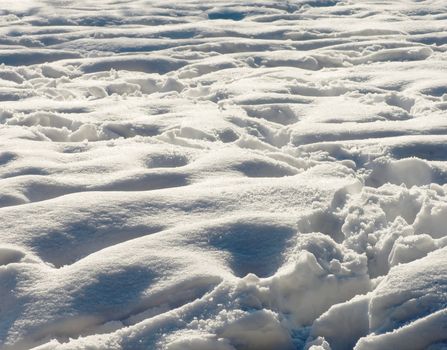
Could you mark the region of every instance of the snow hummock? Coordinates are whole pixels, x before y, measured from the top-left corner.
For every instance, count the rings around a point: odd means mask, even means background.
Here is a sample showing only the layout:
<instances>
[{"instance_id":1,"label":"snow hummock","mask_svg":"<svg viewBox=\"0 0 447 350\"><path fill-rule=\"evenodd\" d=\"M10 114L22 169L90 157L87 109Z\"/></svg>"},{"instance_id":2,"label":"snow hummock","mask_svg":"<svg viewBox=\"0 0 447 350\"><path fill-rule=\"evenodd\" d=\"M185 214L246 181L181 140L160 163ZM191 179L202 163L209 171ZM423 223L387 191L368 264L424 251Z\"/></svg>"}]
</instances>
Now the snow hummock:
<instances>
[{"instance_id":1,"label":"snow hummock","mask_svg":"<svg viewBox=\"0 0 447 350\"><path fill-rule=\"evenodd\" d=\"M447 349L447 4L443 0L407 1L294 0L290 1L172 0L0 1L0 133L0 348L5 350L140 349L192 350L320 350L425 349Z\"/></svg>"}]
</instances>

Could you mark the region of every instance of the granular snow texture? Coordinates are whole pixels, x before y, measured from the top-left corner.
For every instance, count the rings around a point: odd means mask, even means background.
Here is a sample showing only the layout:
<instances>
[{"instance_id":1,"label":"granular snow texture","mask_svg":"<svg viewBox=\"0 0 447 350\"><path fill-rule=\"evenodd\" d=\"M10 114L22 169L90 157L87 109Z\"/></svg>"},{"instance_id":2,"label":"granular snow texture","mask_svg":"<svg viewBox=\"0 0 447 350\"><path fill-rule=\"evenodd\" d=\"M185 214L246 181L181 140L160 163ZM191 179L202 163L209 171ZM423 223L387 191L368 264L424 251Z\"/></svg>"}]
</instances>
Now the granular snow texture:
<instances>
[{"instance_id":1,"label":"granular snow texture","mask_svg":"<svg viewBox=\"0 0 447 350\"><path fill-rule=\"evenodd\" d=\"M262 0L0 0L0 350L74 350L78 349L171 350L328 350L447 349L447 2L443 0L296 0L284 1Z\"/></svg>"}]
</instances>

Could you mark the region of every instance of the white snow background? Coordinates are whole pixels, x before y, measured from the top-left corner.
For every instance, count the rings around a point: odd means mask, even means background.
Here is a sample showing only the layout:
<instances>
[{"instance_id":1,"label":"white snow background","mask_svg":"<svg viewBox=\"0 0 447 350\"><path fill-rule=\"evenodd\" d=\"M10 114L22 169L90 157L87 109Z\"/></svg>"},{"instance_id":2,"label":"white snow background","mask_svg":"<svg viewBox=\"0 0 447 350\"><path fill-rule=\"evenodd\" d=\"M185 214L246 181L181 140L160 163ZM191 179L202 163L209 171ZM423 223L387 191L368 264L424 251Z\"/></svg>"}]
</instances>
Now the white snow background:
<instances>
[{"instance_id":1,"label":"white snow background","mask_svg":"<svg viewBox=\"0 0 447 350\"><path fill-rule=\"evenodd\" d=\"M189 350L330 350L447 349L447 2L443 0L246 0L0 0L0 350L144 349Z\"/></svg>"}]
</instances>

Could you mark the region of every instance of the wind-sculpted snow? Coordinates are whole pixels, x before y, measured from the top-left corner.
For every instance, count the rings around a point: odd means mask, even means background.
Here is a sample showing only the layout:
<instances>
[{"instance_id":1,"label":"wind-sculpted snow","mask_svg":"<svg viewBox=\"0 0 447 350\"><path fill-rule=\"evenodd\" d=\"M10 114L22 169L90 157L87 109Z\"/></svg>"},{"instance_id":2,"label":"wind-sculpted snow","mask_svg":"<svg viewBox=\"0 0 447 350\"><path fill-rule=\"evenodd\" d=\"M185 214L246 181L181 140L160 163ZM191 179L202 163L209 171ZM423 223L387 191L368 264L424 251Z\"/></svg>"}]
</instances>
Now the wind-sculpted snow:
<instances>
[{"instance_id":1,"label":"wind-sculpted snow","mask_svg":"<svg viewBox=\"0 0 447 350\"><path fill-rule=\"evenodd\" d=\"M0 0L0 350L108 349L239 350L446 349L447 343L447 6L444 0L352 1L348 0L238 1L171 1Z\"/></svg>"}]
</instances>

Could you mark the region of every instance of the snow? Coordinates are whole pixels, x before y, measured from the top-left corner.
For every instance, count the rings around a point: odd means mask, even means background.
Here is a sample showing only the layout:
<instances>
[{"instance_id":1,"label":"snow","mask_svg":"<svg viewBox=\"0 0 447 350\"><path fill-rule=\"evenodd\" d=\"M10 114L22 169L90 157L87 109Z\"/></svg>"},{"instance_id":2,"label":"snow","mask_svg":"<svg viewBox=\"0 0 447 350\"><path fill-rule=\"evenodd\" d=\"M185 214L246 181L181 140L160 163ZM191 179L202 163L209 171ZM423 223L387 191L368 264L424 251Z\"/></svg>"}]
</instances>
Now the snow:
<instances>
[{"instance_id":1,"label":"snow","mask_svg":"<svg viewBox=\"0 0 447 350\"><path fill-rule=\"evenodd\" d=\"M447 6L443 0L353 1L349 0L233 1L122 0L0 1L0 350L68 350L77 349L244 350L445 349L447 345L447 64Z\"/></svg>"}]
</instances>

